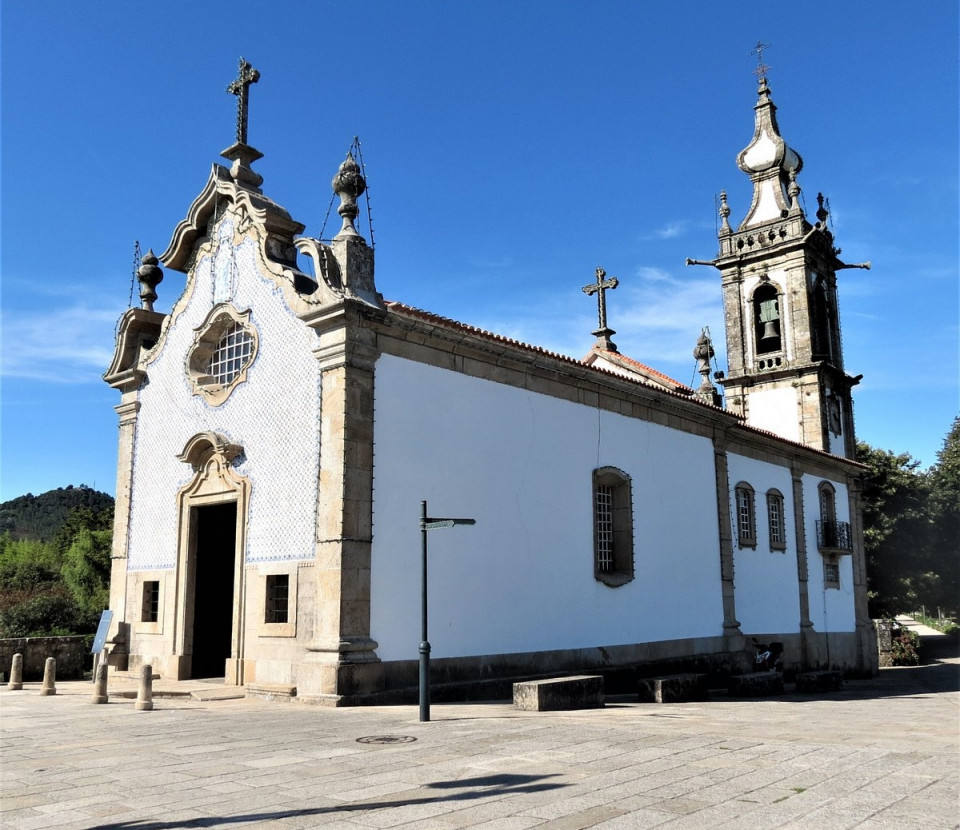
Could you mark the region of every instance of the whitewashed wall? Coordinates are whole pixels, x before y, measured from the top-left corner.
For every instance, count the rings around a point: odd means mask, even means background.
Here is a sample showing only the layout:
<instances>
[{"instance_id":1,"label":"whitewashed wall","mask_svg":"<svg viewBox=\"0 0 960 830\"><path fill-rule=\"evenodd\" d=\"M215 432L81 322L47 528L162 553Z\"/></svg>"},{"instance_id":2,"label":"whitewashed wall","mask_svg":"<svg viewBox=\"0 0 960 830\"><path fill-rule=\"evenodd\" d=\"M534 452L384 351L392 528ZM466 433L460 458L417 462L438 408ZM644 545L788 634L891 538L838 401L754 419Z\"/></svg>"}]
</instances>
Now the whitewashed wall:
<instances>
[{"instance_id":1,"label":"whitewashed wall","mask_svg":"<svg viewBox=\"0 0 960 830\"><path fill-rule=\"evenodd\" d=\"M818 486L825 479L805 474L802 479L805 509L805 521L808 544L809 595L810 615L816 631L854 631L856 627L854 600L852 555L839 556L840 588L824 588L823 558L817 550L816 521L820 519ZM840 522L850 522L848 489L840 482L829 480L836 490L836 519Z\"/></svg>"},{"instance_id":2,"label":"whitewashed wall","mask_svg":"<svg viewBox=\"0 0 960 830\"><path fill-rule=\"evenodd\" d=\"M750 426L760 429L764 429L791 440L802 443L800 423L800 411L797 398L797 390L792 387L785 387L749 390L749 407L748 422Z\"/></svg>"},{"instance_id":3,"label":"whitewashed wall","mask_svg":"<svg viewBox=\"0 0 960 830\"><path fill-rule=\"evenodd\" d=\"M177 490L194 475L190 465L176 459L190 437L205 430L216 431L244 447L245 454L234 463L237 472L251 479L250 517L246 555L247 562L313 558L317 471L319 452L319 373L311 349L316 335L291 313L274 281L259 273L254 242L248 239L233 251L233 223L229 217L220 224L216 262L209 256L197 263L193 293L179 301L159 354L148 364L148 383L140 392L141 407L136 428L128 551L128 570L153 570L174 568L177 552ZM197 328L216 303L230 301L241 311L252 308L250 321L259 332L259 352L244 381L220 407L212 407L200 396L194 395L185 372L185 360Z\"/></svg>"},{"instance_id":4,"label":"whitewashed wall","mask_svg":"<svg viewBox=\"0 0 960 830\"><path fill-rule=\"evenodd\" d=\"M791 471L787 467L728 453L728 468L730 488L729 505L733 535L736 616L744 634L765 633L783 633L800 631L799 581L797 564L796 519L793 504ZM737 521L734 489L741 481L749 484L755 490L756 548L740 548L737 537ZM782 494L784 503L786 551L772 550L770 546L766 494L769 489L776 489Z\"/></svg>"},{"instance_id":5,"label":"whitewashed wall","mask_svg":"<svg viewBox=\"0 0 960 830\"><path fill-rule=\"evenodd\" d=\"M611 645L723 634L714 462L711 441L681 432L384 354L377 363L375 384L374 535L372 554L371 629L381 659L416 659L420 636L420 537L418 525L421 498L428 500L431 516L476 517L477 526L430 531L430 640L435 658ZM632 477L636 579L623 587L608 588L593 577L592 470L607 465L618 467Z\"/></svg>"}]
</instances>

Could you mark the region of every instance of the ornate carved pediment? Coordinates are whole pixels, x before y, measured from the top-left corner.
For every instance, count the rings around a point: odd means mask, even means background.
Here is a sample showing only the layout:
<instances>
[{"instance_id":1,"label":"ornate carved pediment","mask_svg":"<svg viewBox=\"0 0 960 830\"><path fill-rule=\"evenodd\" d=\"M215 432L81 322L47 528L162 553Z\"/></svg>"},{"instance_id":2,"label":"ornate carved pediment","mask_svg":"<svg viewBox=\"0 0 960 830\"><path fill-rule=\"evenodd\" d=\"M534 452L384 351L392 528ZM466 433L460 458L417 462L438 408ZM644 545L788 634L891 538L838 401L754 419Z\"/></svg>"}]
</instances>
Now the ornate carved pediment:
<instances>
[{"instance_id":1,"label":"ornate carved pediment","mask_svg":"<svg viewBox=\"0 0 960 830\"><path fill-rule=\"evenodd\" d=\"M205 431L195 435L189 439L183 450L177 457L181 461L191 464L195 472L200 472L211 458L217 457L221 466L225 468L229 467L233 460L244 452L242 445L232 443L222 434L211 431Z\"/></svg>"},{"instance_id":2,"label":"ornate carved pediment","mask_svg":"<svg viewBox=\"0 0 960 830\"><path fill-rule=\"evenodd\" d=\"M228 169L214 163L206 186L190 207L185 218L177 226L167 250L159 257L167 267L182 271L187 269L196 242L207 235L208 225L213 215L231 204L242 218L245 230L253 223L264 230L264 251L271 260L288 265L295 265L294 236L304 231L304 225L294 220L286 210L256 190L235 181Z\"/></svg>"}]
</instances>

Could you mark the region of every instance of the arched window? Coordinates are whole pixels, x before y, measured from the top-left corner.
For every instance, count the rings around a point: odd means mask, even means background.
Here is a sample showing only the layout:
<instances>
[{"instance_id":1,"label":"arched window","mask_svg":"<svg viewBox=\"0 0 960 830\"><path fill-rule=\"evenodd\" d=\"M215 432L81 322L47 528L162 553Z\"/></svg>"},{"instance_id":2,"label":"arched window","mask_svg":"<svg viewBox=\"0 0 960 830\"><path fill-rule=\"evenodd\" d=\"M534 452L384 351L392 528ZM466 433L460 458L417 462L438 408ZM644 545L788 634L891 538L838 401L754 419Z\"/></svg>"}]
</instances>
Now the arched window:
<instances>
[{"instance_id":1,"label":"arched window","mask_svg":"<svg viewBox=\"0 0 960 830\"><path fill-rule=\"evenodd\" d=\"M812 307L813 323L812 327L813 337L813 360L832 360L832 338L829 305L827 294L827 287L823 276L817 276L813 290Z\"/></svg>"},{"instance_id":2,"label":"arched window","mask_svg":"<svg viewBox=\"0 0 960 830\"><path fill-rule=\"evenodd\" d=\"M613 588L631 581L634 577L632 497L630 477L615 467L604 467L593 471L594 556L595 578Z\"/></svg>"},{"instance_id":3,"label":"arched window","mask_svg":"<svg viewBox=\"0 0 960 830\"><path fill-rule=\"evenodd\" d=\"M782 349L782 322L779 301L779 294L775 285L767 282L756 289L753 296L756 353L761 354L779 351Z\"/></svg>"},{"instance_id":4,"label":"arched window","mask_svg":"<svg viewBox=\"0 0 960 830\"><path fill-rule=\"evenodd\" d=\"M747 482L739 482L735 488L736 520L738 542L741 548L749 547L756 548L756 530L754 489Z\"/></svg>"}]
</instances>

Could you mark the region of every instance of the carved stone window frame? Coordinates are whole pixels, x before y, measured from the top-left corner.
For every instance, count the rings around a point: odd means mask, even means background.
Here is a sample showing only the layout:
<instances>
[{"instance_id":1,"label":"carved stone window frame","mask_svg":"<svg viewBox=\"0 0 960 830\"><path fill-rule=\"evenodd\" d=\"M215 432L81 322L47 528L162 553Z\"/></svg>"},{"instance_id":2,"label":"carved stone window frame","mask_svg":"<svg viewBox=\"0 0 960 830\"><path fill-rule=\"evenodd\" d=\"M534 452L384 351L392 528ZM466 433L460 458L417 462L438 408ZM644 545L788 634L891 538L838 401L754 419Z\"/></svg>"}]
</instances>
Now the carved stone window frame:
<instances>
[{"instance_id":1,"label":"carved stone window frame","mask_svg":"<svg viewBox=\"0 0 960 830\"><path fill-rule=\"evenodd\" d=\"M780 285L770 279L763 279L751 292L749 305L750 309L754 347L754 353L757 358L765 358L772 356L781 355L785 353L786 336L784 314L784 299L785 295ZM776 347L761 349L761 302L772 299L776 301L778 334Z\"/></svg>"},{"instance_id":2,"label":"carved stone window frame","mask_svg":"<svg viewBox=\"0 0 960 830\"><path fill-rule=\"evenodd\" d=\"M632 491L632 483L629 475L616 467L602 467L593 470L592 483L594 533L594 574L596 579L610 587L618 587L632 581L635 576ZM607 538L604 544L601 539L605 534Z\"/></svg>"},{"instance_id":3,"label":"carved stone window frame","mask_svg":"<svg viewBox=\"0 0 960 830\"><path fill-rule=\"evenodd\" d=\"M825 554L822 558L823 563L824 585L824 589L838 589L841 587L840 582L840 568L839 557L835 554Z\"/></svg>"},{"instance_id":4,"label":"carved stone window frame","mask_svg":"<svg viewBox=\"0 0 960 830\"><path fill-rule=\"evenodd\" d=\"M210 406L218 406L225 402L235 388L246 380L248 371L256 359L259 348L259 335L257 329L250 321L251 310L240 311L229 303L219 303L212 308L201 325L196 328L193 342L187 354L185 368L194 394L202 396ZM241 327L252 339L250 354L236 375L227 384L222 384L209 374L211 360L223 335L236 325Z\"/></svg>"},{"instance_id":5,"label":"carved stone window frame","mask_svg":"<svg viewBox=\"0 0 960 830\"><path fill-rule=\"evenodd\" d=\"M259 566L257 575L258 585L254 590L256 593L253 599L255 606L252 611L256 620L256 637L261 638L292 638L297 636L297 624L300 563L285 565L272 564ZM288 591L286 604L287 622L269 622L270 599L269 594L270 581L277 577L288 577Z\"/></svg>"},{"instance_id":6,"label":"carved stone window frame","mask_svg":"<svg viewBox=\"0 0 960 830\"><path fill-rule=\"evenodd\" d=\"M734 515L739 547L755 549L757 545L755 498L754 488L747 482L741 481L734 487Z\"/></svg>"},{"instance_id":7,"label":"carved stone window frame","mask_svg":"<svg viewBox=\"0 0 960 830\"><path fill-rule=\"evenodd\" d=\"M767 491L766 495L768 519L768 525L769 543L771 551L782 552L786 550L787 546L785 503L783 494L778 490L774 488Z\"/></svg>"}]
</instances>

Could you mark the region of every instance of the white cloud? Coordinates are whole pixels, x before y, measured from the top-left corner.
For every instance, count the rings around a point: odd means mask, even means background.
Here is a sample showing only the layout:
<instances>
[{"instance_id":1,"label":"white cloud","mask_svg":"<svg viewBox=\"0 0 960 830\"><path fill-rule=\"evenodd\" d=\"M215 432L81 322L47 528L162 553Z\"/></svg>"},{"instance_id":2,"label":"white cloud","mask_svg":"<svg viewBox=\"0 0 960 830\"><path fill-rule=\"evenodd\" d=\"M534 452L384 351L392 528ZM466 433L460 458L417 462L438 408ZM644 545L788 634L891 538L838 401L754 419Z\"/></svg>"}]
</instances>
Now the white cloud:
<instances>
[{"instance_id":1,"label":"white cloud","mask_svg":"<svg viewBox=\"0 0 960 830\"><path fill-rule=\"evenodd\" d=\"M670 222L659 228L649 233L640 235L641 241L660 240L673 239L681 236L686 233L690 226L690 220L678 220Z\"/></svg>"},{"instance_id":2,"label":"white cloud","mask_svg":"<svg viewBox=\"0 0 960 830\"><path fill-rule=\"evenodd\" d=\"M108 367L113 355L115 324L121 313L119 308L92 308L82 304L56 311L19 313L6 308L3 318L2 360L0 360L0 374L6 377L19 377L51 383L81 383L97 380Z\"/></svg>"}]
</instances>

